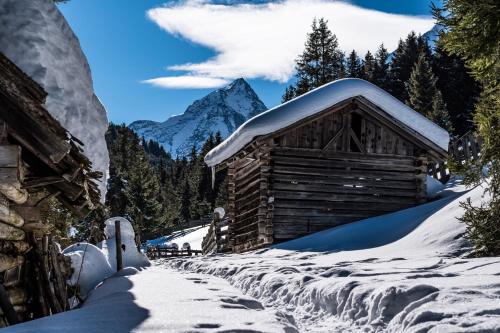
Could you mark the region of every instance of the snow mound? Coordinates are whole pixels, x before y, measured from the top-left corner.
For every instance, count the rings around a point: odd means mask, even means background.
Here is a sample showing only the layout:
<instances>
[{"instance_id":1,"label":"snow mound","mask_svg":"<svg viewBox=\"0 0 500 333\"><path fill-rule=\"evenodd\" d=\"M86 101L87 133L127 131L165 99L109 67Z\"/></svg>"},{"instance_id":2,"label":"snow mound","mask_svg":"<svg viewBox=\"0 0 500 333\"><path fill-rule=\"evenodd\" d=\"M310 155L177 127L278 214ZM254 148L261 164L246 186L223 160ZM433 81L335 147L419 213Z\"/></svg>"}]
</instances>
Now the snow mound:
<instances>
[{"instance_id":1,"label":"snow mound","mask_svg":"<svg viewBox=\"0 0 500 333\"><path fill-rule=\"evenodd\" d=\"M366 81L359 79L348 78L339 80L326 84L292 100L260 114L250 119L244 123L224 141L208 153L205 157L205 161L209 167L219 164L233 155L256 137L262 135L269 134L286 127L304 118L311 116L347 99L358 96L362 96L381 108L390 115L428 139L444 150L448 151L449 133L419 113L415 111L385 91Z\"/></svg>"},{"instance_id":2,"label":"snow mound","mask_svg":"<svg viewBox=\"0 0 500 333\"><path fill-rule=\"evenodd\" d=\"M410 209L331 229L278 245L273 249L264 249L240 255L216 255L205 258L179 259L165 263L179 269L214 275L225 279L248 295L257 299L267 307L271 307L294 318L300 332L500 332L500 306L498 288L500 284L500 258L468 258L471 244L464 238L465 226L458 219L464 212L459 203L469 198L477 206L483 199L484 188L478 187L468 191L456 180L441 191L442 199Z\"/></svg>"},{"instance_id":3,"label":"snow mound","mask_svg":"<svg viewBox=\"0 0 500 333\"><path fill-rule=\"evenodd\" d=\"M101 242L96 246L88 243L79 243L71 245L64 250L63 254L71 258L71 264L73 271L72 275L68 282L72 286L80 285L80 295L84 298L100 283L111 276L116 273L119 276L126 276L135 274L138 268L146 267L150 265L149 261L143 253L138 251L135 242L135 234L132 226L130 222L124 218L120 217L114 217L105 221L105 234L108 239ZM120 220L120 227L122 242L125 248L122 252L122 259L124 267L121 271L117 273L116 264L115 229L114 224L116 220Z\"/></svg>"},{"instance_id":4,"label":"snow mound","mask_svg":"<svg viewBox=\"0 0 500 333\"><path fill-rule=\"evenodd\" d=\"M124 268L128 266L138 268L146 267L150 265L149 261L144 253L140 252L137 248L135 241L135 232L130 222L126 219L122 217L114 217L105 221L105 235L108 238L97 245L106 255L111 266L112 270L116 272L116 250L115 227L115 221L120 221L120 231L122 247L122 259Z\"/></svg>"},{"instance_id":5,"label":"snow mound","mask_svg":"<svg viewBox=\"0 0 500 333\"><path fill-rule=\"evenodd\" d=\"M217 214L219 215L219 219L220 219L224 218L225 214L225 212L224 208L220 207L216 207L214 211L214 215Z\"/></svg>"},{"instance_id":6,"label":"snow mound","mask_svg":"<svg viewBox=\"0 0 500 333\"><path fill-rule=\"evenodd\" d=\"M426 177L426 190L427 198L432 199L437 197L444 188L445 187L440 181L435 178L428 175Z\"/></svg>"},{"instance_id":7,"label":"snow mound","mask_svg":"<svg viewBox=\"0 0 500 333\"><path fill-rule=\"evenodd\" d=\"M104 252L103 252L94 245L87 243L76 243L64 249L63 254L71 258L71 265L73 269L73 273L68 282L71 286L80 285L80 295L84 298L101 282L112 275L113 271Z\"/></svg>"},{"instance_id":8,"label":"snow mound","mask_svg":"<svg viewBox=\"0 0 500 333\"><path fill-rule=\"evenodd\" d=\"M84 143L84 153L92 161L94 170L102 171L106 176L109 162L108 152L104 136L108 126L106 111L101 103L94 93L90 69L86 58L80 46L79 41L64 18L55 5L53 0L2 0L0 10L0 51L44 88L47 93L46 108L69 132ZM100 186L103 201L106 190L105 178Z\"/></svg>"}]
</instances>

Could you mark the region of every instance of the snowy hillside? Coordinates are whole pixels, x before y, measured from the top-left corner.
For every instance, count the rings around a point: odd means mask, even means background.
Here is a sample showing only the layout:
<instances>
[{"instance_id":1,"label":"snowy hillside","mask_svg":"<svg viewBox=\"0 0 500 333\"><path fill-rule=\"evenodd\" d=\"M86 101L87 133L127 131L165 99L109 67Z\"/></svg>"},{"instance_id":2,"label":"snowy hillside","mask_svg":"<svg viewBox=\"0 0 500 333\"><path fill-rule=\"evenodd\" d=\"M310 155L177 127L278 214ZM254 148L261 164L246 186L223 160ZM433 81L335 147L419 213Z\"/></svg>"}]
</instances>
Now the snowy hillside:
<instances>
[{"instance_id":1,"label":"snowy hillside","mask_svg":"<svg viewBox=\"0 0 500 333\"><path fill-rule=\"evenodd\" d=\"M4 54L45 89L48 94L46 105L47 110L73 135L79 139L85 144L84 151L92 162L94 169L107 173L109 161L108 153L104 135L108 126L106 111L94 93L92 79L89 65L78 40L63 16L56 7L53 0L2 0L0 10L0 51ZM106 186L104 180L100 185L101 192L105 193Z\"/></svg>"},{"instance_id":2,"label":"snowy hillside","mask_svg":"<svg viewBox=\"0 0 500 333\"><path fill-rule=\"evenodd\" d=\"M200 250L203 248L201 246L203 238L208 232L209 225L202 227L199 226L174 232L172 234L160 237L152 240L148 240L146 243L147 246L153 246L160 245L165 246L173 243L177 244L180 249L184 243L189 243L192 250Z\"/></svg>"},{"instance_id":3,"label":"snowy hillside","mask_svg":"<svg viewBox=\"0 0 500 333\"><path fill-rule=\"evenodd\" d=\"M467 258L470 248L464 237L465 226L455 218L464 213L458 203L470 196L473 203L479 204L484 189L479 187L468 192L460 184L452 183L442 194L443 198L417 207L328 230L278 245L273 249L266 249L241 255L222 256L165 262L169 267L222 277L249 296L254 297L270 310L285 312L298 325L299 332L500 332L500 326L500 258Z\"/></svg>"},{"instance_id":4,"label":"snowy hillside","mask_svg":"<svg viewBox=\"0 0 500 333\"><path fill-rule=\"evenodd\" d=\"M162 144L166 151L170 152L173 157L187 155L194 144L198 149L211 133L220 132L224 139L245 121L251 117L266 110L266 107L246 81L240 78L236 80L226 87L217 90L190 105L183 114L172 117L161 123L147 120L141 120L131 123L129 127L148 140L152 139Z\"/></svg>"}]
</instances>

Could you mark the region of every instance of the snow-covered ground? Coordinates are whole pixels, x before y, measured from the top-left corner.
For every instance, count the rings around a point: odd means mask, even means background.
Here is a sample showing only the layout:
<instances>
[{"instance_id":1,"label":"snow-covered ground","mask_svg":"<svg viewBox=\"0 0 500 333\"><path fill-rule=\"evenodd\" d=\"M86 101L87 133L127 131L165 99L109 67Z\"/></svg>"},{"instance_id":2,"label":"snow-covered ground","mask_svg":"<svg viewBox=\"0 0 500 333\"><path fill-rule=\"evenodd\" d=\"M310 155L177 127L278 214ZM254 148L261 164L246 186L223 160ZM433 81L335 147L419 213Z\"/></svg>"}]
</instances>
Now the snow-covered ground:
<instances>
[{"instance_id":1,"label":"snow-covered ground","mask_svg":"<svg viewBox=\"0 0 500 333\"><path fill-rule=\"evenodd\" d=\"M215 255L210 257L165 261L165 265L182 270L222 277L249 296L255 297L267 307L291 315L301 332L381 332L500 332L500 258L467 258L471 248L464 238L465 226L456 219L463 211L458 204L469 196L476 203L480 202L483 188L478 187L467 193L464 187L454 182L440 194L443 198L421 206L324 231L267 249L240 255Z\"/></svg>"},{"instance_id":2,"label":"snow-covered ground","mask_svg":"<svg viewBox=\"0 0 500 333\"><path fill-rule=\"evenodd\" d=\"M204 236L207 234L209 226L201 227L200 226L177 231L169 235L163 236L159 238L147 241L146 244L150 246L159 245L168 245L173 243L177 244L180 249L184 243L189 243L192 250L201 250L201 244Z\"/></svg>"},{"instance_id":3,"label":"snow-covered ground","mask_svg":"<svg viewBox=\"0 0 500 333\"><path fill-rule=\"evenodd\" d=\"M244 295L226 281L216 277L178 271L156 267L152 267L138 273L133 269L125 269L120 275L108 279L93 292L82 307L68 312L6 328L1 332L22 333L74 333L171 332L297 332L292 322L282 313L274 311L265 311L263 306L253 298Z\"/></svg>"},{"instance_id":4,"label":"snow-covered ground","mask_svg":"<svg viewBox=\"0 0 500 333\"><path fill-rule=\"evenodd\" d=\"M155 261L155 265L139 272L133 268L126 268L105 281L93 291L81 307L68 312L7 328L5 332L202 332L455 332L500 332L500 258L468 258L472 248L464 237L465 227L455 218L463 213L458 203L468 197L476 204L480 202L483 188L479 187L468 191L456 180L440 192L437 200L417 207L331 229L266 249L240 255L230 254ZM193 228L182 236L175 234L176 242L199 241L206 228Z\"/></svg>"}]
</instances>

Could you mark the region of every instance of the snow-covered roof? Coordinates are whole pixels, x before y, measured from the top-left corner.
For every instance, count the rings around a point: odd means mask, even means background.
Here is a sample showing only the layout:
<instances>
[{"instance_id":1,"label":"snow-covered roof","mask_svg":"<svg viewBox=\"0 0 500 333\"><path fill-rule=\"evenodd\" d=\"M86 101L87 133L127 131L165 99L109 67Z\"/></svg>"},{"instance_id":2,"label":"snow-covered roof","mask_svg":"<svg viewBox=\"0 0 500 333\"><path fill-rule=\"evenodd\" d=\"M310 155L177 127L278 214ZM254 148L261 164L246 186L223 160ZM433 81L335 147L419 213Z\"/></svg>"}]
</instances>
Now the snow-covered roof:
<instances>
[{"instance_id":1,"label":"snow-covered roof","mask_svg":"<svg viewBox=\"0 0 500 333\"><path fill-rule=\"evenodd\" d=\"M205 157L205 161L208 166L214 166L224 161L232 156L258 136L270 134L295 123L300 120L322 111L352 97L362 96L382 109L388 114L429 140L444 150L448 151L449 133L424 116L412 109L384 90L364 80L349 78L335 81L322 86L292 100L273 108L250 119L244 123L224 141L209 152Z\"/></svg>"}]
</instances>

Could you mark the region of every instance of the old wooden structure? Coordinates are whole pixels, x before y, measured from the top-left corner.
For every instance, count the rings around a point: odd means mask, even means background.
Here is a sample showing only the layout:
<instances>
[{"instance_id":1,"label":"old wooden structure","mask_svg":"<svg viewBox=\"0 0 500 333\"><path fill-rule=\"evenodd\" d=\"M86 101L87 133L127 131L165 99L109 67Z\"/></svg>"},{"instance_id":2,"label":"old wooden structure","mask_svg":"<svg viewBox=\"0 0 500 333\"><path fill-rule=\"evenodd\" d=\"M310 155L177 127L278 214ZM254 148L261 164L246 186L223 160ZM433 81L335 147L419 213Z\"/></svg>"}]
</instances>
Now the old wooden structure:
<instances>
[{"instance_id":1,"label":"old wooden structure","mask_svg":"<svg viewBox=\"0 0 500 333\"><path fill-rule=\"evenodd\" d=\"M211 223L210 223L208 231L202 241L202 248L203 254L219 253L230 252L229 241L229 219L226 217L220 218L217 213L215 213Z\"/></svg>"},{"instance_id":2,"label":"old wooden structure","mask_svg":"<svg viewBox=\"0 0 500 333\"><path fill-rule=\"evenodd\" d=\"M407 112L422 124L436 131L443 137L449 137L445 131L407 107L379 88L365 87L368 83L358 80L349 86L350 96L338 91L346 83L330 85L324 93L320 89L269 111L252 119L225 142L208 154L206 160L209 165L220 169L227 168L229 180L229 246L235 253L258 248L357 220L407 208L425 202L427 166L430 161L441 161L447 158L447 150L423 133L411 127L411 120L393 116L399 112ZM276 124L269 132L254 136L242 143L241 134L279 120L284 125ZM381 104L401 108L390 113L372 101L380 97ZM303 111L305 116L288 121L287 114L293 117ZM238 144L242 147L235 152L230 151ZM328 94L336 96L329 101ZM316 108L313 112L307 108Z\"/></svg>"},{"instance_id":3,"label":"old wooden structure","mask_svg":"<svg viewBox=\"0 0 500 333\"><path fill-rule=\"evenodd\" d=\"M100 195L95 181L103 175L92 172L91 163L82 152L81 143L57 122L44 107L46 95L43 89L4 56L0 52L0 285L0 293L1 305L0 326L11 324L63 311L68 308L68 298L66 280L71 273L69 263L61 253L58 245L52 241L50 231L52 226L47 224L40 212L46 201L55 198L66 207L82 217L98 205Z\"/></svg>"}]
</instances>

